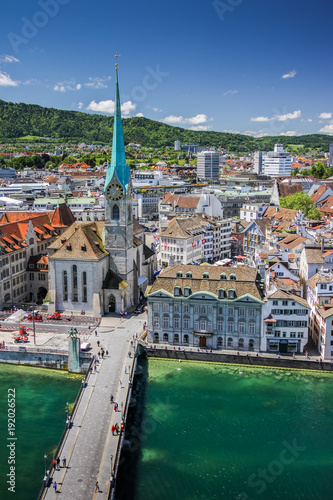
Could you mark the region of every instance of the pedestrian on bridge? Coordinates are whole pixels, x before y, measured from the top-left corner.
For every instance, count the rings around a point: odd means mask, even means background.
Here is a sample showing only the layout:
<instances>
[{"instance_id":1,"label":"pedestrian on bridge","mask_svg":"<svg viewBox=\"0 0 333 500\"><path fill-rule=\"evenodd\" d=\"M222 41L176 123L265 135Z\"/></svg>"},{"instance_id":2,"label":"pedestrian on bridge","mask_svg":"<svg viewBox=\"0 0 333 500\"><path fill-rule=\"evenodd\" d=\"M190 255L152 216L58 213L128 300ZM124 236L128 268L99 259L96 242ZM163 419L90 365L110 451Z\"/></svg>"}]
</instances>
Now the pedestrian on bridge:
<instances>
[{"instance_id":1,"label":"pedestrian on bridge","mask_svg":"<svg viewBox=\"0 0 333 500\"><path fill-rule=\"evenodd\" d=\"M98 481L96 481L95 488L95 492L99 492L99 485Z\"/></svg>"},{"instance_id":2,"label":"pedestrian on bridge","mask_svg":"<svg viewBox=\"0 0 333 500\"><path fill-rule=\"evenodd\" d=\"M110 398L110 399L111 404L114 400L114 397L111 393Z\"/></svg>"},{"instance_id":3,"label":"pedestrian on bridge","mask_svg":"<svg viewBox=\"0 0 333 500\"><path fill-rule=\"evenodd\" d=\"M112 425L111 429L112 431L112 435L114 435L115 429L115 425Z\"/></svg>"},{"instance_id":4,"label":"pedestrian on bridge","mask_svg":"<svg viewBox=\"0 0 333 500\"><path fill-rule=\"evenodd\" d=\"M62 459L62 463L64 468L66 467L66 457L63 457Z\"/></svg>"},{"instance_id":5,"label":"pedestrian on bridge","mask_svg":"<svg viewBox=\"0 0 333 500\"><path fill-rule=\"evenodd\" d=\"M55 493L57 492L57 483L58 482L54 481L53 486Z\"/></svg>"}]
</instances>

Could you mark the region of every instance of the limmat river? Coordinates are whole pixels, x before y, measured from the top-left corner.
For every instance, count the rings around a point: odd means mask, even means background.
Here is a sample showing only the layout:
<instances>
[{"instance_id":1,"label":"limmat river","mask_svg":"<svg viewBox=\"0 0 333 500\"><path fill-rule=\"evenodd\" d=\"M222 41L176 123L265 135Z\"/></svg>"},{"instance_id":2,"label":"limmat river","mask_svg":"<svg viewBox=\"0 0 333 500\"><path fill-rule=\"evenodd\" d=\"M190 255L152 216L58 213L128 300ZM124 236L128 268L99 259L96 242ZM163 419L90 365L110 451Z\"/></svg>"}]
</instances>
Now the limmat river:
<instances>
[{"instance_id":1,"label":"limmat river","mask_svg":"<svg viewBox=\"0 0 333 500\"><path fill-rule=\"evenodd\" d=\"M328 500L332 498L333 446L333 374L313 371L284 370L192 362L181 362L150 359L141 363L148 379L140 382L135 395L138 404L131 421L129 438L132 442L132 452L126 455L120 472L119 499L150 500L192 500L196 499L257 500ZM131 474L135 485L129 492L127 479ZM145 395L140 402L140 393Z\"/></svg>"},{"instance_id":2,"label":"limmat river","mask_svg":"<svg viewBox=\"0 0 333 500\"><path fill-rule=\"evenodd\" d=\"M73 375L64 371L0 364L0 500L36 500L43 481L45 464L44 455L47 455L46 465L49 466L59 442L66 423L66 402L73 403L80 388L82 376ZM11 466L15 468L15 492L10 491L9 476ZM8 432L8 421L12 426L13 420L9 421L8 409L15 409L15 430L11 426ZM15 390L15 407L12 403ZM14 430L14 435L8 435ZM13 458L15 462L9 463Z\"/></svg>"}]
</instances>

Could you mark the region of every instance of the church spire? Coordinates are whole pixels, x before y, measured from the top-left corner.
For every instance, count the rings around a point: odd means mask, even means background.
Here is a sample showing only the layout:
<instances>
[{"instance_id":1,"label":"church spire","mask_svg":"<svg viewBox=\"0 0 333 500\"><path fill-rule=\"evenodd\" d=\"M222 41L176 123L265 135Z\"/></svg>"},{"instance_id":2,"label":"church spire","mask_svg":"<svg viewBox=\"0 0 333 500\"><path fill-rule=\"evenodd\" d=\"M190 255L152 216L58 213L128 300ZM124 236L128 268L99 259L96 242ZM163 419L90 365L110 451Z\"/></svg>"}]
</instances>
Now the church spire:
<instances>
[{"instance_id":1,"label":"church spire","mask_svg":"<svg viewBox=\"0 0 333 500\"><path fill-rule=\"evenodd\" d=\"M108 166L107 171L104 192L105 192L108 185L113 177L114 173L115 173L119 181L124 188L126 193L130 176L130 169L126 164L125 150L124 143L120 101L118 77L118 65L116 62L116 83L115 98L114 115L113 134L112 149L111 162Z\"/></svg>"}]
</instances>

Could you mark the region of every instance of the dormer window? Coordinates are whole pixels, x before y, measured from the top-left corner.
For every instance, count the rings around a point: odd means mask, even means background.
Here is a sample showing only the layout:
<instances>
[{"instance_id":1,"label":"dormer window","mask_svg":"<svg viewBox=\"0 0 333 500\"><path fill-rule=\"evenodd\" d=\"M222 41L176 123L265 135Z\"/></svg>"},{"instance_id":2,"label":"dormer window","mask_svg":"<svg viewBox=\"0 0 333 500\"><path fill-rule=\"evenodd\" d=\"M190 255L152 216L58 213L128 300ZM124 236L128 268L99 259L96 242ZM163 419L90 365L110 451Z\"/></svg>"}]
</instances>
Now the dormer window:
<instances>
[{"instance_id":1,"label":"dormer window","mask_svg":"<svg viewBox=\"0 0 333 500\"><path fill-rule=\"evenodd\" d=\"M234 274L230 274L230 280L236 280L236 275Z\"/></svg>"},{"instance_id":2,"label":"dormer window","mask_svg":"<svg viewBox=\"0 0 333 500\"><path fill-rule=\"evenodd\" d=\"M189 287L185 287L184 290L184 296L188 296L187 297L191 295L191 288Z\"/></svg>"},{"instance_id":3,"label":"dormer window","mask_svg":"<svg viewBox=\"0 0 333 500\"><path fill-rule=\"evenodd\" d=\"M229 289L228 294L228 298L233 299L235 298L235 290L233 289Z\"/></svg>"},{"instance_id":4,"label":"dormer window","mask_svg":"<svg viewBox=\"0 0 333 500\"><path fill-rule=\"evenodd\" d=\"M182 278L183 274L182 271L177 271L176 276L178 278Z\"/></svg>"},{"instance_id":5,"label":"dormer window","mask_svg":"<svg viewBox=\"0 0 333 500\"><path fill-rule=\"evenodd\" d=\"M203 279L209 279L209 274L210 273L207 272L203 273Z\"/></svg>"},{"instance_id":6,"label":"dormer window","mask_svg":"<svg viewBox=\"0 0 333 500\"><path fill-rule=\"evenodd\" d=\"M221 273L220 278L222 280L226 280L226 273L222 272L224 273Z\"/></svg>"},{"instance_id":7,"label":"dormer window","mask_svg":"<svg viewBox=\"0 0 333 500\"><path fill-rule=\"evenodd\" d=\"M71 251L72 249L72 248L71 244L67 244L66 249L67 251Z\"/></svg>"},{"instance_id":8,"label":"dormer window","mask_svg":"<svg viewBox=\"0 0 333 500\"><path fill-rule=\"evenodd\" d=\"M181 293L180 294L181 290L180 286L175 286L174 289L174 294L175 296L179 296Z\"/></svg>"},{"instance_id":9,"label":"dormer window","mask_svg":"<svg viewBox=\"0 0 333 500\"><path fill-rule=\"evenodd\" d=\"M225 297L225 290L223 289L219 289L218 292L218 298L220 299L224 299Z\"/></svg>"},{"instance_id":10,"label":"dormer window","mask_svg":"<svg viewBox=\"0 0 333 500\"><path fill-rule=\"evenodd\" d=\"M192 278L192 272L190 271L189 270L186 274L186 278Z\"/></svg>"},{"instance_id":11,"label":"dormer window","mask_svg":"<svg viewBox=\"0 0 333 500\"><path fill-rule=\"evenodd\" d=\"M85 244L81 246L81 250L85 252L87 251L87 248Z\"/></svg>"}]
</instances>

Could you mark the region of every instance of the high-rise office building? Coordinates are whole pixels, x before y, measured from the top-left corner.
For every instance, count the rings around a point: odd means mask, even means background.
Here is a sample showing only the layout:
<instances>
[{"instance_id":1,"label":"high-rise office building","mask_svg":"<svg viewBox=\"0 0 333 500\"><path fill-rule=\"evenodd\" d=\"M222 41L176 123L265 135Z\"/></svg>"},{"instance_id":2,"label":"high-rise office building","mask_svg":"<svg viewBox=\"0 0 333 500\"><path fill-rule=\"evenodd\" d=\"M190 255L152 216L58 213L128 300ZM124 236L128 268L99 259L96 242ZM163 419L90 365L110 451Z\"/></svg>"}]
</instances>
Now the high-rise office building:
<instances>
[{"instance_id":1,"label":"high-rise office building","mask_svg":"<svg viewBox=\"0 0 333 500\"><path fill-rule=\"evenodd\" d=\"M329 155L327 165L328 166L330 167L333 166L333 144L330 144L329 151Z\"/></svg>"},{"instance_id":2,"label":"high-rise office building","mask_svg":"<svg viewBox=\"0 0 333 500\"><path fill-rule=\"evenodd\" d=\"M254 163L253 167L254 173L259 174L263 173L262 172L262 161L263 155L262 151L256 151L254 154Z\"/></svg>"},{"instance_id":3,"label":"high-rise office building","mask_svg":"<svg viewBox=\"0 0 333 500\"><path fill-rule=\"evenodd\" d=\"M202 151L197 154L197 174L198 180L208 180L219 181L219 152L211 151Z\"/></svg>"},{"instance_id":4,"label":"high-rise office building","mask_svg":"<svg viewBox=\"0 0 333 500\"><path fill-rule=\"evenodd\" d=\"M275 144L273 152L269 152L263 155L262 161L263 173L264 175L268 175L272 177L287 177L291 175L291 154L283 150L283 145L279 144Z\"/></svg>"}]
</instances>

